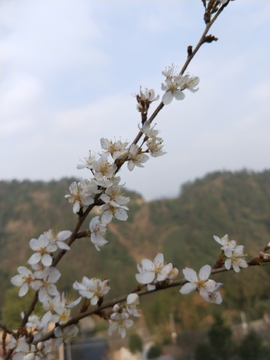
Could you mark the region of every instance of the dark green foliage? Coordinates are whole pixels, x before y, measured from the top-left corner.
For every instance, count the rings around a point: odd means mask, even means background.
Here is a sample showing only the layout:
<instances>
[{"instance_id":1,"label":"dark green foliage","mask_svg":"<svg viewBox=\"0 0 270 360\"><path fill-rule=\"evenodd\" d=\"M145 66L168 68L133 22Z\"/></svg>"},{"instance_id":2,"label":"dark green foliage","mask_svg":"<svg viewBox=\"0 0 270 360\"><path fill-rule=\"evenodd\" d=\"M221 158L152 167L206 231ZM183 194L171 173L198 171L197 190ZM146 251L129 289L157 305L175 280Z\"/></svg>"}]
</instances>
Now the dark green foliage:
<instances>
[{"instance_id":1,"label":"dark green foliage","mask_svg":"<svg viewBox=\"0 0 270 360\"><path fill-rule=\"evenodd\" d=\"M224 324L224 322L221 316L217 315L215 319L215 322L210 329L208 333L210 344L216 357L216 359L226 359L230 358L232 345L231 340L232 332L230 328Z\"/></svg>"},{"instance_id":2,"label":"dark green foliage","mask_svg":"<svg viewBox=\"0 0 270 360\"><path fill-rule=\"evenodd\" d=\"M157 357L161 355L162 355L162 349L161 345L157 344L153 344L155 345L152 345L147 353L147 357L148 359L152 359Z\"/></svg>"},{"instance_id":3,"label":"dark green foliage","mask_svg":"<svg viewBox=\"0 0 270 360\"><path fill-rule=\"evenodd\" d=\"M242 343L239 348L239 354L241 359L244 360L257 360L268 359L270 358L269 353L270 349L263 346L263 342L261 337L254 331L250 331L245 337Z\"/></svg>"},{"instance_id":4,"label":"dark green foliage","mask_svg":"<svg viewBox=\"0 0 270 360\"><path fill-rule=\"evenodd\" d=\"M211 327L208 332L209 343L200 343L196 346L195 353L195 360L222 360L231 359L233 351L233 346L231 336L232 338L232 332L230 328L224 324L224 321L220 315L216 315L214 324Z\"/></svg>"},{"instance_id":5,"label":"dark green foliage","mask_svg":"<svg viewBox=\"0 0 270 360\"><path fill-rule=\"evenodd\" d=\"M143 348L143 343L141 337L136 333L134 333L129 336L129 348L132 354L134 354L138 352L141 352Z\"/></svg>"},{"instance_id":6,"label":"dark green foliage","mask_svg":"<svg viewBox=\"0 0 270 360\"><path fill-rule=\"evenodd\" d=\"M217 360L212 349L211 345L207 343L200 343L196 346L195 353L195 360Z\"/></svg>"}]
</instances>

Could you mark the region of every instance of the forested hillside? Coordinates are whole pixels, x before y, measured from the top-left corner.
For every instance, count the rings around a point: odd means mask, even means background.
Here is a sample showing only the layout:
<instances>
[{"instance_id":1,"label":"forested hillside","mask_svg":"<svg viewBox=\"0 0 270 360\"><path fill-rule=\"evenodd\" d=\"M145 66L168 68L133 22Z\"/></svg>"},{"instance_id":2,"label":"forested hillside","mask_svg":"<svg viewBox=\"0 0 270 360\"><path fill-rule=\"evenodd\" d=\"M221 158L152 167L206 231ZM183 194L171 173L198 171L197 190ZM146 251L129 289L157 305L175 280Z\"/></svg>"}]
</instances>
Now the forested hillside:
<instances>
[{"instance_id":1,"label":"forested hillside","mask_svg":"<svg viewBox=\"0 0 270 360\"><path fill-rule=\"evenodd\" d=\"M243 171L235 173L225 172L216 172L182 186L180 194L177 198L145 202L139 194L125 190L125 194L131 197L129 208L129 218L127 222L113 221L109 226L109 231L106 237L109 242L98 253L89 239L78 239L59 267L62 274L58 284L61 289L72 292L72 285L75 280L81 281L83 275L90 277L99 276L111 279L111 290L107 298L113 298L132 290L136 286L135 273L137 272L136 265L143 257L153 259L158 252L163 252L166 260L179 268L182 277L181 269L187 266L198 270L204 264L214 264L220 252L220 246L213 240L213 234L221 237L227 233L240 244L244 245L249 258L254 257L269 242L270 218L270 171L255 173ZM2 310L14 290L9 290L6 295L5 289L11 288L10 278L16 274L18 266L25 265L31 253L28 243L31 238L36 238L47 229L71 230L76 221L71 205L67 203L64 197L72 180L65 178L59 181L43 182L18 181L0 182L0 196L1 260L0 275L2 296L0 302ZM264 312L269 310L269 266L243 270L238 274L230 272L221 274L214 279L225 284L222 291L224 300L221 306L207 304L196 293L186 296L180 295L176 288L147 296L141 299L142 306L147 321L155 331L155 325L168 323L168 315L173 312L178 328L186 329L204 326L215 312L224 312L228 321L235 322L240 320L240 311L245 311L250 320L261 317ZM88 220L81 230L88 229Z\"/></svg>"}]
</instances>

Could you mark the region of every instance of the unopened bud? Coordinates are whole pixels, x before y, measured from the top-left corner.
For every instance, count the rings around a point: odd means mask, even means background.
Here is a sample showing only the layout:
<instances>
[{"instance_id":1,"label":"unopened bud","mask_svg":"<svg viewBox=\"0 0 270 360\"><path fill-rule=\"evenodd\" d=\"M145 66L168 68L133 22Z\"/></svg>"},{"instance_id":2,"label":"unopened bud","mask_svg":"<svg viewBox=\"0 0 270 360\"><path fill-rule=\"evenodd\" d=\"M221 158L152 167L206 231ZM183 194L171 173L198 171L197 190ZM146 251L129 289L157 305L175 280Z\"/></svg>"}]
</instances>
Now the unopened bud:
<instances>
[{"instance_id":1,"label":"unopened bud","mask_svg":"<svg viewBox=\"0 0 270 360\"><path fill-rule=\"evenodd\" d=\"M44 342L39 342L37 345L37 349L39 350L43 350L45 347L45 346Z\"/></svg>"},{"instance_id":2,"label":"unopened bud","mask_svg":"<svg viewBox=\"0 0 270 360\"><path fill-rule=\"evenodd\" d=\"M113 307L113 311L116 313L117 312L119 312L120 308L121 307L117 304L116 303Z\"/></svg>"}]
</instances>

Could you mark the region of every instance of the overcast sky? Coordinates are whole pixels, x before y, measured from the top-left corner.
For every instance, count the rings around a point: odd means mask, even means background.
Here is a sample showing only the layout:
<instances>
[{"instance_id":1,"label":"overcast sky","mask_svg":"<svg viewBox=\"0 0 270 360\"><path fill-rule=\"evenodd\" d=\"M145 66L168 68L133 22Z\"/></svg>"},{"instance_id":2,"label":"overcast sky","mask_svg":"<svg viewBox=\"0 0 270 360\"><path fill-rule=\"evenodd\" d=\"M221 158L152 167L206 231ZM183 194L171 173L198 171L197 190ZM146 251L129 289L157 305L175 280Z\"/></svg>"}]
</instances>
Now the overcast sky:
<instances>
[{"instance_id":1,"label":"overcast sky","mask_svg":"<svg viewBox=\"0 0 270 360\"><path fill-rule=\"evenodd\" d=\"M100 152L100 137L120 139L131 142L137 133L140 116L136 109L136 101L133 95L142 87L154 88L157 94L163 95L160 85L165 80L161 72L173 63L181 68L186 59L188 45L195 46L204 29L202 2L198 0L174 1L167 0L115 1L80 1L49 1L1 0L1 179L57 180L65 176L90 177L89 171L76 169L79 160L88 155L89 150ZM156 120L167 154L162 157L149 159L144 169L136 167L131 173L126 168L121 172L122 182L130 189L138 191L148 200L178 195L181 184L216 170L240 170L245 168L259 172L269 167L270 120L269 32L270 2L266 0L238 0L229 4L210 31L220 40L203 46L188 68L188 72L200 78L199 91L193 94L187 90L184 101L174 101L163 109ZM151 111L159 104L154 102Z\"/></svg>"}]
</instances>

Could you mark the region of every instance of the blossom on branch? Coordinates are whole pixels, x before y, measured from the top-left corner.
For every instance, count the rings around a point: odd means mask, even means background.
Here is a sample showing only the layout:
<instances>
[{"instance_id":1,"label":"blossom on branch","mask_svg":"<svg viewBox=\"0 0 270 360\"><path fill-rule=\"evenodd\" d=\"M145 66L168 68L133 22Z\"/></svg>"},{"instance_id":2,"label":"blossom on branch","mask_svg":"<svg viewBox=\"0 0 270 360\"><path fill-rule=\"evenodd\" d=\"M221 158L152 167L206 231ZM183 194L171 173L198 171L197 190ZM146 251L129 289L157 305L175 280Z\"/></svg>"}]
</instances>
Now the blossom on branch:
<instances>
[{"instance_id":1,"label":"blossom on branch","mask_svg":"<svg viewBox=\"0 0 270 360\"><path fill-rule=\"evenodd\" d=\"M27 294L29 287L33 288L34 290L38 290L42 285L41 281L36 279L34 274L27 268L23 266L19 266L17 270L18 270L19 274L11 278L11 282L13 285L21 287L19 291L19 296L21 297Z\"/></svg>"},{"instance_id":2,"label":"blossom on branch","mask_svg":"<svg viewBox=\"0 0 270 360\"><path fill-rule=\"evenodd\" d=\"M244 260L244 256L245 256L243 252L245 246L239 245L232 250L227 249L227 255L226 253L227 258L225 262L225 266L228 271L231 267L233 268L235 272L239 272L240 271L240 267L245 268L249 267L248 266L247 262Z\"/></svg>"},{"instance_id":3,"label":"blossom on branch","mask_svg":"<svg viewBox=\"0 0 270 360\"><path fill-rule=\"evenodd\" d=\"M47 295L55 296L59 293L55 285L55 284L59 279L61 276L61 274L57 268L51 267L47 267L42 273L42 277L41 282L42 280L42 285L39 290L39 301L42 302L47 298Z\"/></svg>"},{"instance_id":4,"label":"blossom on branch","mask_svg":"<svg viewBox=\"0 0 270 360\"><path fill-rule=\"evenodd\" d=\"M196 92L198 89L194 88L199 84L199 77L191 77L188 75L183 76L179 74L179 69L172 64L172 66L168 67L161 73L166 77L164 85L163 82L161 87L163 91L166 91L162 98L162 102L166 105L170 104L174 98L177 100L183 100L185 96L183 92L184 89L188 89L192 92Z\"/></svg>"},{"instance_id":5,"label":"blossom on branch","mask_svg":"<svg viewBox=\"0 0 270 360\"><path fill-rule=\"evenodd\" d=\"M220 304L222 301L220 294L216 292L221 283L217 283L209 278L211 271L211 265L204 265L200 270L198 275L194 270L190 268L186 268L182 270L186 280L189 282L184 284L180 290L179 290L181 294L188 294L195 290L197 290L203 299L209 302L214 302Z\"/></svg>"},{"instance_id":6,"label":"blossom on branch","mask_svg":"<svg viewBox=\"0 0 270 360\"><path fill-rule=\"evenodd\" d=\"M107 228L106 224L102 223L99 219L99 216L95 216L97 217L92 218L89 225L90 233L91 231L90 237L92 242L95 246L98 251L100 251L100 250L99 246L103 246L104 245L108 242L104 237L106 234Z\"/></svg>"},{"instance_id":7,"label":"blossom on branch","mask_svg":"<svg viewBox=\"0 0 270 360\"><path fill-rule=\"evenodd\" d=\"M102 281L98 278L95 278L89 279L85 276L84 276L81 284L77 281L73 284L73 288L79 291L80 295L89 299L91 299L91 304L95 306L102 297L109 292L110 288L108 285L109 280L106 280Z\"/></svg>"},{"instance_id":8,"label":"blossom on branch","mask_svg":"<svg viewBox=\"0 0 270 360\"><path fill-rule=\"evenodd\" d=\"M108 153L103 153L98 160L93 160L93 165L94 175L97 180L102 180L104 176L106 178L111 178L114 174L117 169L117 168L116 164L112 164L107 160L108 156Z\"/></svg>"},{"instance_id":9,"label":"blossom on branch","mask_svg":"<svg viewBox=\"0 0 270 360\"><path fill-rule=\"evenodd\" d=\"M244 259L245 256L243 250L244 252L244 246L242 245L237 245L235 240L229 240L229 238L227 234L225 235L221 239L217 236L213 236L215 240L216 241L220 244L222 245L221 249L224 253L224 254L227 259L225 260L225 264L224 264L227 270L231 270L231 266L233 268L235 272L239 272L240 271L240 267L244 268L249 267L247 263Z\"/></svg>"},{"instance_id":10,"label":"blossom on branch","mask_svg":"<svg viewBox=\"0 0 270 360\"><path fill-rule=\"evenodd\" d=\"M123 142L119 141L121 140L113 142L108 140L109 139L101 138L100 142L101 144L102 149L107 150L102 154L106 154L106 156L110 154L114 160L117 159L121 158L125 155L126 156L128 152L127 151L128 142L121 143Z\"/></svg>"},{"instance_id":11,"label":"blossom on branch","mask_svg":"<svg viewBox=\"0 0 270 360\"><path fill-rule=\"evenodd\" d=\"M54 329L54 334L56 338L55 345L56 348L59 348L63 342L66 343L70 342L72 338L74 338L77 334L79 330L77 326L73 325L71 325L67 327L63 329L62 330L59 326Z\"/></svg>"},{"instance_id":12,"label":"blossom on branch","mask_svg":"<svg viewBox=\"0 0 270 360\"><path fill-rule=\"evenodd\" d=\"M55 252L57 249L57 245L50 242L48 238L45 234L41 234L38 239L31 239L29 243L32 250L36 251L37 252L33 254L28 261L28 263L32 265L40 262L45 266L50 266L52 263L53 259L51 253Z\"/></svg>"},{"instance_id":13,"label":"blossom on branch","mask_svg":"<svg viewBox=\"0 0 270 360\"><path fill-rule=\"evenodd\" d=\"M155 98L155 92L153 89L149 89L145 88L144 92L140 86L140 94L136 95L137 103L138 101L137 107L138 111L142 113L143 114L147 114L150 105L153 101L157 101L159 99L159 95L158 94Z\"/></svg>"},{"instance_id":14,"label":"blossom on branch","mask_svg":"<svg viewBox=\"0 0 270 360\"><path fill-rule=\"evenodd\" d=\"M169 276L173 276L173 267L172 262L168 264L164 263L164 258L163 254L159 253L155 258L153 262L147 259L143 259L141 262L141 266L137 265L139 273L135 275L138 282L142 284L147 284L148 291L154 290L156 287L155 283L169 279Z\"/></svg>"},{"instance_id":15,"label":"blossom on branch","mask_svg":"<svg viewBox=\"0 0 270 360\"><path fill-rule=\"evenodd\" d=\"M95 192L89 193L89 192L85 185L86 185L86 183L80 182L79 183L73 182L70 186L69 188L70 194L65 195L65 197L69 203L73 204L73 211L75 214L78 213L83 206L88 206L94 203L94 199L90 196Z\"/></svg>"},{"instance_id":16,"label":"blossom on branch","mask_svg":"<svg viewBox=\"0 0 270 360\"><path fill-rule=\"evenodd\" d=\"M70 250L70 246L63 242L65 241L69 238L72 232L68 230L61 231L56 234L54 232L52 229L50 229L43 234L48 238L49 242L53 245L55 244L59 249Z\"/></svg>"},{"instance_id":17,"label":"blossom on branch","mask_svg":"<svg viewBox=\"0 0 270 360\"><path fill-rule=\"evenodd\" d=\"M80 161L82 161L82 164L78 164L77 167L77 169L82 169L87 168L91 170L93 169L93 158L91 154L91 151L89 151L89 156L84 158L85 159Z\"/></svg>"},{"instance_id":18,"label":"blossom on branch","mask_svg":"<svg viewBox=\"0 0 270 360\"><path fill-rule=\"evenodd\" d=\"M129 150L128 156L129 160L127 165L129 170L131 171L133 170L135 166L141 167L145 167L141 164L149 160L149 156L144 153L138 145L134 144L132 144Z\"/></svg>"},{"instance_id":19,"label":"blossom on branch","mask_svg":"<svg viewBox=\"0 0 270 360\"><path fill-rule=\"evenodd\" d=\"M122 313L117 312L113 312L113 313L110 317L110 321L109 319L110 325L109 324L108 334L111 335L117 329L122 338L124 338L126 334L126 329L129 329L134 323L135 322L131 319L129 319L129 314L125 311L120 312Z\"/></svg>"}]
</instances>

